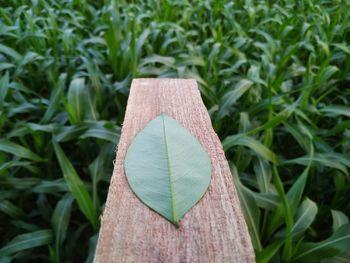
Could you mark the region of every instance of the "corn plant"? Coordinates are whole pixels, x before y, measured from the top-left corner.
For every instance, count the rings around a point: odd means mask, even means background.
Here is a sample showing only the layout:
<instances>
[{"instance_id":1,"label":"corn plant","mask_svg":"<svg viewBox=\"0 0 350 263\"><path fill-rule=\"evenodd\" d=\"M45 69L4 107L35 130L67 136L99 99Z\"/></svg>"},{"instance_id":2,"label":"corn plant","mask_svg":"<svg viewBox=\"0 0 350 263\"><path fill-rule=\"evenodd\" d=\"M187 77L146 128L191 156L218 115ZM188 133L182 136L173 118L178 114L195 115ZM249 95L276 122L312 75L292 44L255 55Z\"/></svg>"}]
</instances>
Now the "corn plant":
<instances>
[{"instance_id":1,"label":"corn plant","mask_svg":"<svg viewBox=\"0 0 350 263\"><path fill-rule=\"evenodd\" d=\"M216 132L222 141L245 216L258 262L349 262L350 232L350 186L349 182L350 152L350 90L348 86L350 79L350 6L347 0L293 1L246 0L230 1L209 0L199 1L167 1L145 0L141 1L37 0L33 1L7 0L0 3L0 262L92 262L99 228L99 216L103 210L113 166L113 161L123 119L131 80L137 77L196 78Z\"/></svg>"}]
</instances>

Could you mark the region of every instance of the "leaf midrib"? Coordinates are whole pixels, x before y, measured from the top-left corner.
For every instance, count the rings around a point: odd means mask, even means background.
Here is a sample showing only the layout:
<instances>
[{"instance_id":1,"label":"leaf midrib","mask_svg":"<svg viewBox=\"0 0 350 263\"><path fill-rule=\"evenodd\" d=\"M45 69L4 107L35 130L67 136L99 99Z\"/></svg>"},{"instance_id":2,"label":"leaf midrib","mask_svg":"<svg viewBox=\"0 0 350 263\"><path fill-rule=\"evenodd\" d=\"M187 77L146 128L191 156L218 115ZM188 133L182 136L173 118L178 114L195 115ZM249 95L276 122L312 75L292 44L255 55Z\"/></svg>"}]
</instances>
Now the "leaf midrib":
<instances>
[{"instance_id":1,"label":"leaf midrib","mask_svg":"<svg viewBox=\"0 0 350 263\"><path fill-rule=\"evenodd\" d=\"M350 235L347 235L345 236L331 240L322 244L311 249L306 251L303 253L302 253L295 258L294 259L294 260L302 257L320 249L324 248L324 247L329 245L333 243L336 243L343 240L350 238Z\"/></svg>"},{"instance_id":2,"label":"leaf midrib","mask_svg":"<svg viewBox=\"0 0 350 263\"><path fill-rule=\"evenodd\" d=\"M15 248L22 245L23 244L25 244L29 242L31 243L40 240L45 240L50 238L50 234L44 233L47 234L46 236L44 235L37 237L20 241L19 242L15 242L4 247L0 250L0 254L5 252L2 251L4 251Z\"/></svg>"},{"instance_id":3,"label":"leaf midrib","mask_svg":"<svg viewBox=\"0 0 350 263\"><path fill-rule=\"evenodd\" d=\"M168 170L168 174L170 187L171 197L171 203L173 215L173 220L175 225L178 226L178 222L175 204L174 191L173 177L172 177L170 160L169 153L168 145L167 141L165 123L164 114L162 114L163 128L163 133L166 151L167 162Z\"/></svg>"},{"instance_id":4,"label":"leaf midrib","mask_svg":"<svg viewBox=\"0 0 350 263\"><path fill-rule=\"evenodd\" d=\"M313 207L309 206L310 207L307 207L303 213L301 215L298 220L297 220L292 228L291 232L295 231L296 228L297 230L298 225L304 218Z\"/></svg>"}]
</instances>

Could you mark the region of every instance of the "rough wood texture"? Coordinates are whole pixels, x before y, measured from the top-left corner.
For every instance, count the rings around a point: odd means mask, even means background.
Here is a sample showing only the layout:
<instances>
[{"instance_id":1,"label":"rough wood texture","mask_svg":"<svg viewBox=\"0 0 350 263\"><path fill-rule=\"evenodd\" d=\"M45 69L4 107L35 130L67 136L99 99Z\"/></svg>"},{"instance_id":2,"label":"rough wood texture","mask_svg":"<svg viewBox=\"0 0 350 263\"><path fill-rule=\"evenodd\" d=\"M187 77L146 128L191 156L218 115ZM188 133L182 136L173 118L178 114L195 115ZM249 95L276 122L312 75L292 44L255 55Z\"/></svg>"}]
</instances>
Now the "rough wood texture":
<instances>
[{"instance_id":1,"label":"rough wood texture","mask_svg":"<svg viewBox=\"0 0 350 263\"><path fill-rule=\"evenodd\" d=\"M115 165L104 213L94 262L99 263L112 262L145 263L149 262L174 263L182 263L189 262L193 263L255 262L255 258L251 242L232 180L229 168L219 139L213 130L209 116L203 103L195 80L173 79L135 79L132 83L128 104L117 153ZM132 192L128 184L123 165L125 155L129 145L136 134L151 120L162 112L164 112L178 121L199 139L209 154L213 167L211 183L208 190L202 199L185 216L180 222L180 228L176 229L173 225L143 204Z\"/></svg>"}]
</instances>

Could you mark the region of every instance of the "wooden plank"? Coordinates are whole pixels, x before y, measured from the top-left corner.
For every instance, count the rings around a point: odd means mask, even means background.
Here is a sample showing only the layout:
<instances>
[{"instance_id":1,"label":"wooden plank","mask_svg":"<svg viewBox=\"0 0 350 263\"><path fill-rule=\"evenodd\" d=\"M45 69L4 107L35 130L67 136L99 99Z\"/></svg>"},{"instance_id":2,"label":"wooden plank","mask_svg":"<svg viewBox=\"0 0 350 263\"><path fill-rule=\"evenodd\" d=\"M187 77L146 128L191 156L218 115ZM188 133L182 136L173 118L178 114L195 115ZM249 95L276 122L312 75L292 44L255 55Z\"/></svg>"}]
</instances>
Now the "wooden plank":
<instances>
[{"instance_id":1,"label":"wooden plank","mask_svg":"<svg viewBox=\"0 0 350 263\"><path fill-rule=\"evenodd\" d=\"M240 206L236 191L232 182L230 170L219 139L213 130L210 118L203 103L195 80L173 79L135 79L132 83L125 117L105 209L102 218L102 223L94 261L98 263L113 262L128 262L145 263L150 262L183 263L188 262L195 263L216 262L220 263L231 262L255 262L255 258L247 228ZM130 189L124 171L124 158L129 145L136 134L151 120L162 112L164 112L178 121L198 138L209 154L213 167L211 183L208 190L202 199L185 216L180 222L180 229L175 228L172 224L140 202Z\"/></svg>"}]
</instances>

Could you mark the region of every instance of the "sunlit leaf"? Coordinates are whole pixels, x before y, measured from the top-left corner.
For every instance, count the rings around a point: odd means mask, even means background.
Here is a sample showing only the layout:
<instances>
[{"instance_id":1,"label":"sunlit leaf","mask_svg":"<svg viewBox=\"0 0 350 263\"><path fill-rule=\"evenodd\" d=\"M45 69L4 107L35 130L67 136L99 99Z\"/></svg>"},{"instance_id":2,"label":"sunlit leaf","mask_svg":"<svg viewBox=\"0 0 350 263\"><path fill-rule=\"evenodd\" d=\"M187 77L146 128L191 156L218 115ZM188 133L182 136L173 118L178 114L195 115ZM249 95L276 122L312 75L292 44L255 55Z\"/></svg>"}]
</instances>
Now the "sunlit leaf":
<instances>
[{"instance_id":1,"label":"sunlit leaf","mask_svg":"<svg viewBox=\"0 0 350 263\"><path fill-rule=\"evenodd\" d=\"M251 150L259 155L265 159L270 161L274 163L278 162L277 161L275 154L269 149L267 147L257 140L251 137L237 134L239 135L235 135L227 137L223 142L224 151L225 150L227 150L231 148L235 145L245 146L251 149Z\"/></svg>"},{"instance_id":2,"label":"sunlit leaf","mask_svg":"<svg viewBox=\"0 0 350 263\"><path fill-rule=\"evenodd\" d=\"M329 105L325 107L324 107L319 111L324 112L329 115L335 115L335 116L339 115L343 115L349 117L350 117L350 107L343 106L339 105Z\"/></svg>"}]
</instances>

